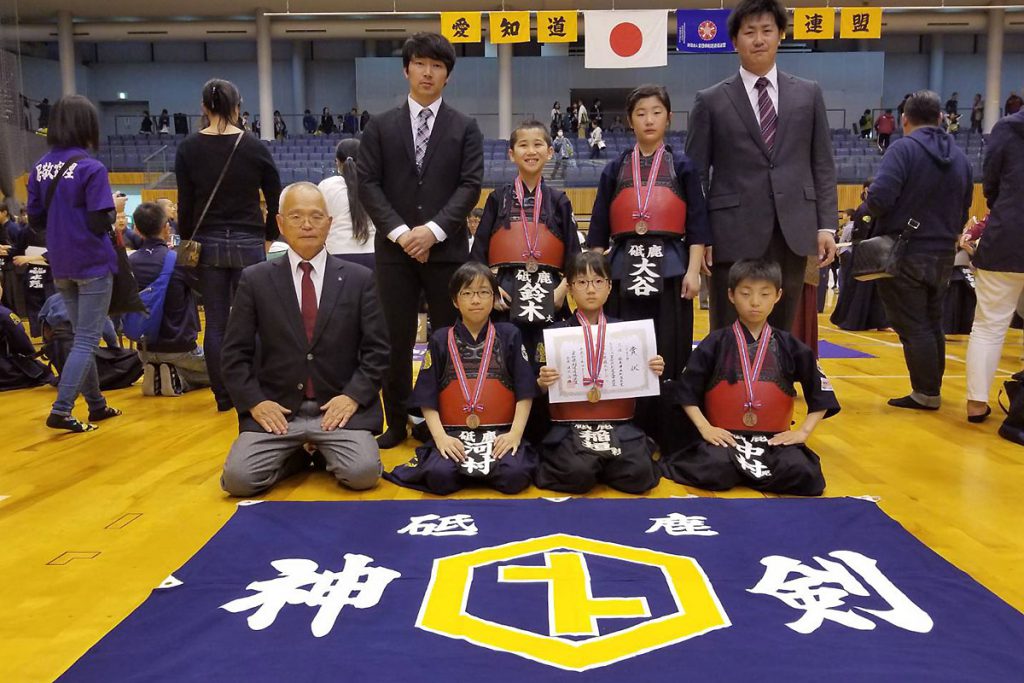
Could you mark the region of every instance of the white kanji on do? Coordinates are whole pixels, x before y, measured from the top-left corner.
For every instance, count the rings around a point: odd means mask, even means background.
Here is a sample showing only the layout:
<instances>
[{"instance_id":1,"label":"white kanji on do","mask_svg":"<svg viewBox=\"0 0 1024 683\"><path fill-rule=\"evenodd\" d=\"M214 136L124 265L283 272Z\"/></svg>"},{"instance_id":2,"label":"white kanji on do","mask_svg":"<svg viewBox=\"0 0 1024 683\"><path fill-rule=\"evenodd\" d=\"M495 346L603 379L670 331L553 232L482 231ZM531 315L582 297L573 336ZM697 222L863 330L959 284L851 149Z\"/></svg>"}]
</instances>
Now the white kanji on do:
<instances>
[{"instance_id":1,"label":"white kanji on do","mask_svg":"<svg viewBox=\"0 0 1024 683\"><path fill-rule=\"evenodd\" d=\"M475 536L479 532L471 515L465 514L458 514L444 517L434 514L411 517L408 525L396 533L417 536Z\"/></svg>"},{"instance_id":2,"label":"white kanji on do","mask_svg":"<svg viewBox=\"0 0 1024 683\"><path fill-rule=\"evenodd\" d=\"M931 617L913 602L878 569L876 560L854 551L836 550L828 555L847 564L819 557L813 557L821 569L806 565L795 559L776 555L765 557L760 561L766 568L763 578L747 592L775 597L787 605L805 613L797 620L786 625L793 630L804 635L815 632L827 619L856 630L873 630L877 624L865 615L870 615L903 629L918 633L929 633L934 625ZM889 610L881 610L855 606L847 608L846 601L851 596L867 598L872 595L869 588L890 606Z\"/></svg>"},{"instance_id":3,"label":"white kanji on do","mask_svg":"<svg viewBox=\"0 0 1024 683\"><path fill-rule=\"evenodd\" d=\"M681 513L673 512L664 517L649 519L654 523L644 533L653 533L662 530L669 535L674 536L692 535L705 536L718 535L718 532L710 528L707 524L707 518L703 516L688 516Z\"/></svg>"},{"instance_id":4,"label":"white kanji on do","mask_svg":"<svg viewBox=\"0 0 1024 683\"><path fill-rule=\"evenodd\" d=\"M374 559L365 555L345 553L345 565L340 572L325 570L318 572L318 563L307 559L281 559L270 563L279 572L279 576L271 580L251 582L246 588L257 593L225 603L220 608L236 614L256 607L255 612L246 619L251 630L263 630L272 625L281 609L286 605L303 605L319 608L311 623L311 632L316 637L323 637L331 631L342 609L346 606L364 609L376 606L389 583L400 576L400 572L388 568L368 566Z\"/></svg>"}]
</instances>

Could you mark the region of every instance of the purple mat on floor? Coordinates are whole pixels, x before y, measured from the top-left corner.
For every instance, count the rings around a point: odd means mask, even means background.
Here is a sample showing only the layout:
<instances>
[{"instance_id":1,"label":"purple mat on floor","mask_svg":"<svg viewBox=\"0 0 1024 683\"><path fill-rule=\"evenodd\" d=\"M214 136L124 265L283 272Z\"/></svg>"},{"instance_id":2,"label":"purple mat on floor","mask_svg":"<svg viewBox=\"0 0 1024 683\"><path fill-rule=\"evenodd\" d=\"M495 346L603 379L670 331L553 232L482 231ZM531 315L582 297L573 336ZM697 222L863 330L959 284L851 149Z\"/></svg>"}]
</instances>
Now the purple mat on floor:
<instances>
[{"instance_id":1,"label":"purple mat on floor","mask_svg":"<svg viewBox=\"0 0 1024 683\"><path fill-rule=\"evenodd\" d=\"M819 340L818 350L819 352L819 358L826 359L874 358L877 357L871 354L846 347L823 340Z\"/></svg>"}]
</instances>

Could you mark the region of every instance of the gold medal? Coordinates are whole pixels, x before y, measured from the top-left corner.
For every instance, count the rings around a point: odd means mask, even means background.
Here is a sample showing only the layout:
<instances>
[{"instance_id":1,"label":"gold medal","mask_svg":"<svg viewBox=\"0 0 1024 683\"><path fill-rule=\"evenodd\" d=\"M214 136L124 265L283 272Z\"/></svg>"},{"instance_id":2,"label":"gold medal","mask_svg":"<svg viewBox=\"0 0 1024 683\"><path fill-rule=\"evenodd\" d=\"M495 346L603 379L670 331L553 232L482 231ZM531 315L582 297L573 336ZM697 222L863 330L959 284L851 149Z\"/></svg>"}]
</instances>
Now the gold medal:
<instances>
[{"instance_id":1,"label":"gold medal","mask_svg":"<svg viewBox=\"0 0 1024 683\"><path fill-rule=\"evenodd\" d=\"M748 427L753 427L757 425L758 419L756 414L752 411L748 411L743 414L742 419L743 424Z\"/></svg>"},{"instance_id":2,"label":"gold medal","mask_svg":"<svg viewBox=\"0 0 1024 683\"><path fill-rule=\"evenodd\" d=\"M648 233L649 227L646 221L642 220L638 220L635 225L635 232L639 235L644 235Z\"/></svg>"},{"instance_id":3,"label":"gold medal","mask_svg":"<svg viewBox=\"0 0 1024 683\"><path fill-rule=\"evenodd\" d=\"M474 430L480 427L480 417L474 413L470 413L466 419L466 424L468 428Z\"/></svg>"},{"instance_id":4,"label":"gold medal","mask_svg":"<svg viewBox=\"0 0 1024 683\"><path fill-rule=\"evenodd\" d=\"M587 394L587 400L591 403L598 403L601 398L601 392L599 388L595 386L590 389Z\"/></svg>"},{"instance_id":5,"label":"gold medal","mask_svg":"<svg viewBox=\"0 0 1024 683\"><path fill-rule=\"evenodd\" d=\"M526 264L526 271L531 274L536 273L539 269L539 265L535 258L530 258Z\"/></svg>"}]
</instances>

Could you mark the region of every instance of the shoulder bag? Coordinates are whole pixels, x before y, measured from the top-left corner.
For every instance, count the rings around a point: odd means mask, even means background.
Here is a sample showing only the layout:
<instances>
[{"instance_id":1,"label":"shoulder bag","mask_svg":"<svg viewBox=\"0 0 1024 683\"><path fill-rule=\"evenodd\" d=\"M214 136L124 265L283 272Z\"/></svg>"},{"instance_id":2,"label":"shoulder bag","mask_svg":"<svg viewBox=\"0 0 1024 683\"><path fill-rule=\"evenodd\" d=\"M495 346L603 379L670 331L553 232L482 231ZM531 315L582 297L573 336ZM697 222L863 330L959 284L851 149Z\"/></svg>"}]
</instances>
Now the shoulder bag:
<instances>
[{"instance_id":1,"label":"shoulder bag","mask_svg":"<svg viewBox=\"0 0 1024 683\"><path fill-rule=\"evenodd\" d=\"M198 234L207 213L220 187L235 153L245 133L243 132L238 135L217 181L209 197L193 232L193 239L181 240L175 249L177 256L177 265L186 268L195 268L199 263L202 244L194 239Z\"/></svg>"}]
</instances>

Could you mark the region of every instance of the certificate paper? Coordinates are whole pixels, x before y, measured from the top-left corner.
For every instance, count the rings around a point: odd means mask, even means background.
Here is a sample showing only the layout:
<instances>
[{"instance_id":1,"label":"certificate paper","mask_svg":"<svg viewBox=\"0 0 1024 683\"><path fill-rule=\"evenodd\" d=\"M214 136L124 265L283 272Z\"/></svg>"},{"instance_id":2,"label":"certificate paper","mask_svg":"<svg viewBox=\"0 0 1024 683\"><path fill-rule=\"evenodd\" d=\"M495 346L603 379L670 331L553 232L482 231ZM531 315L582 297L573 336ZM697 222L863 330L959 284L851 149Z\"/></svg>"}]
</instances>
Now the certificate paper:
<instances>
[{"instance_id":1,"label":"certificate paper","mask_svg":"<svg viewBox=\"0 0 1024 683\"><path fill-rule=\"evenodd\" d=\"M605 381L601 390L601 400L659 395L660 389L658 377L648 368L649 360L657 355L657 351L653 320L648 319L607 324L603 366L599 377ZM543 330L547 365L558 369L561 378L549 389L549 402L556 403L586 401L590 387L583 384L584 378L588 377L583 332L579 326ZM596 325L592 329L596 336Z\"/></svg>"}]
</instances>

